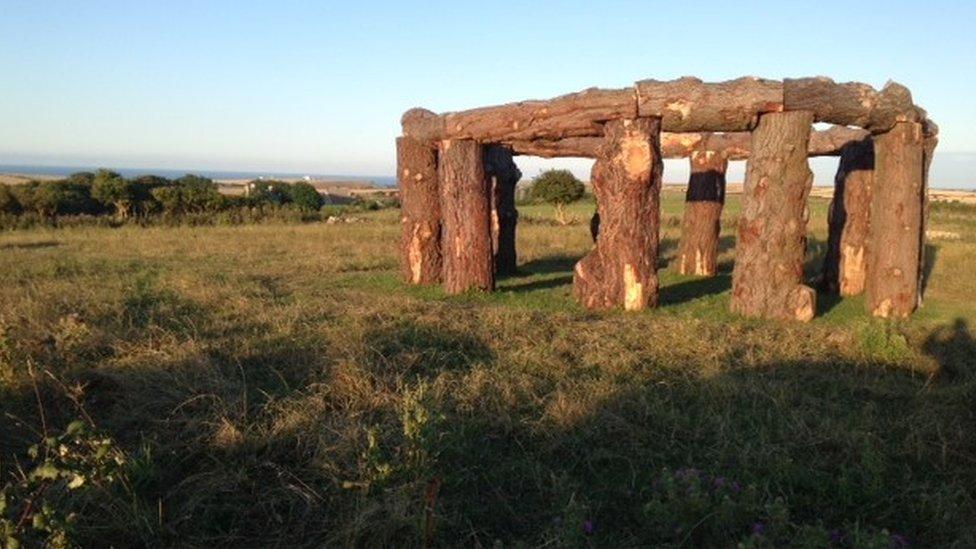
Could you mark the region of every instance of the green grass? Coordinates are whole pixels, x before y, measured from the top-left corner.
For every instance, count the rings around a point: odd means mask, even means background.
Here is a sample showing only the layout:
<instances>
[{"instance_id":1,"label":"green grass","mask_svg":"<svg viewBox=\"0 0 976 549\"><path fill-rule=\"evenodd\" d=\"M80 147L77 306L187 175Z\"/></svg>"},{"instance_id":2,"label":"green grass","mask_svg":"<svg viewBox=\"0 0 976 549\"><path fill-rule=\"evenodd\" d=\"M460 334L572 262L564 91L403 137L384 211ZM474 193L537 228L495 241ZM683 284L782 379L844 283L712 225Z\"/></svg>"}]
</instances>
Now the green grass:
<instances>
[{"instance_id":1,"label":"green grass","mask_svg":"<svg viewBox=\"0 0 976 549\"><path fill-rule=\"evenodd\" d=\"M728 313L735 196L726 211L718 278L703 280L678 276L665 267L676 251L682 196L664 193L660 309L635 314L585 312L571 298L572 265L590 247L588 202L569 208L579 222L558 227L548 206L522 206L519 233L520 275L501 281L496 293L446 296L437 288L406 287L397 278L398 214L376 211L357 224L268 224L231 227L80 227L0 233L0 475L14 476L42 429L60 430L83 410L126 454L129 486L109 514L89 505L72 531L82 545L210 545L501 546L600 546L763 543L749 531L755 521L780 529L797 543L826 545L825 531L839 528L850 544L865 544L865 532L894 531L919 545L976 545L976 348L970 325L976 321L976 210L934 207L930 227L960 235L930 242L931 273L925 306L907 322L885 322L867 317L861 300L821 297L819 314L809 325L742 319ZM690 496L662 500L656 486L682 467L739 482L760 504L742 503L715 527L719 510ZM826 237L826 201L812 200L808 276L817 273Z\"/></svg>"}]
</instances>

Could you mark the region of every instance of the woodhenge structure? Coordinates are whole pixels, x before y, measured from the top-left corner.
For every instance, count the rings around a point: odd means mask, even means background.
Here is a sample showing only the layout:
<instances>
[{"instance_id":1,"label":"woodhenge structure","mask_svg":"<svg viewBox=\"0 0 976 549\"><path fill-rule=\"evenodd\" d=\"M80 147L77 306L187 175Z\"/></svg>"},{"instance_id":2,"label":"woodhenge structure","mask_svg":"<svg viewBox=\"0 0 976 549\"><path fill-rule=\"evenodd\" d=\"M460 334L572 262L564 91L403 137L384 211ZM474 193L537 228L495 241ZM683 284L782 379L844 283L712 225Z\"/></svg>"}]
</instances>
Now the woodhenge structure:
<instances>
[{"instance_id":1,"label":"woodhenge structure","mask_svg":"<svg viewBox=\"0 0 976 549\"><path fill-rule=\"evenodd\" d=\"M402 116L402 136L397 139L398 180L402 211L401 271L409 284L442 284L446 292L493 291L496 277L515 272L515 186L521 176L512 156L594 157L591 179L601 225L592 250L574 266L573 294L585 308L639 310L658 304L659 197L664 158L689 158L691 167L676 270L689 275L714 276L728 160L747 160L741 211L738 219L730 310L745 316L809 321L816 312L816 291L803 283L808 215L807 201L813 178L807 156L840 156L829 217L829 237L820 290L849 295L865 293L868 313L881 317L906 317L920 304L923 273L927 172L937 141L937 127L900 83L888 83L880 92L862 83L837 83L825 77L773 80L748 77L713 84L687 77L671 81L644 80L624 89L591 89L543 101L529 101L442 114L415 107ZM813 123L834 125L818 132Z\"/></svg>"}]
</instances>

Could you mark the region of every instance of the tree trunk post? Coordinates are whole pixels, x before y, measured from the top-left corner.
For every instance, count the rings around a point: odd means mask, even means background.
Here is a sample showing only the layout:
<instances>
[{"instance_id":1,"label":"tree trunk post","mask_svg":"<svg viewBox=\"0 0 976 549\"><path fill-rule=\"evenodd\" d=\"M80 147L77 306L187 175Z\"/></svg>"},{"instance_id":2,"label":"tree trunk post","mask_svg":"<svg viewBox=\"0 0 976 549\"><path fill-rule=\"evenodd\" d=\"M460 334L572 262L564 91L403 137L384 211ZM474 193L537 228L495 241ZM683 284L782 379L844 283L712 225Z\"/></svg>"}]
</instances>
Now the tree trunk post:
<instances>
[{"instance_id":1,"label":"tree trunk post","mask_svg":"<svg viewBox=\"0 0 976 549\"><path fill-rule=\"evenodd\" d=\"M922 127L919 123L899 122L888 132L875 137L875 173L876 183L871 206L871 222L869 232L869 266L866 287L868 312L877 317L906 317L914 311L918 303L919 266L921 262L923 212L924 158Z\"/></svg>"},{"instance_id":2,"label":"tree trunk post","mask_svg":"<svg viewBox=\"0 0 976 549\"><path fill-rule=\"evenodd\" d=\"M751 144L752 155L748 161L743 196L742 211L738 226L731 306L733 312L747 316L808 321L813 318L816 308L816 295L814 290L802 284L808 215L807 200L813 177L806 160L813 115L806 111L763 114L753 132Z\"/></svg>"},{"instance_id":3,"label":"tree trunk post","mask_svg":"<svg viewBox=\"0 0 976 549\"><path fill-rule=\"evenodd\" d=\"M867 243L871 206L871 195L874 177L874 148L870 137L861 141L850 143L843 148L835 178L834 194L828 212L828 234L827 251L823 266L821 289L828 292L838 292L843 296L857 295L864 291L867 269Z\"/></svg>"},{"instance_id":4,"label":"tree trunk post","mask_svg":"<svg viewBox=\"0 0 976 549\"><path fill-rule=\"evenodd\" d=\"M600 218L600 227L594 248L576 264L574 271L574 295L583 306L590 309L604 309L620 307L626 310L640 310L657 304L658 279L656 274L659 230L659 198L663 165L660 154L660 118L638 118L611 121L606 124L604 141L599 149L591 178Z\"/></svg>"},{"instance_id":5,"label":"tree trunk post","mask_svg":"<svg viewBox=\"0 0 976 549\"><path fill-rule=\"evenodd\" d=\"M690 160L691 172L686 197L678 259L678 272L685 275L714 276L717 271L717 256L721 217L725 196L727 160L723 154L715 151L697 150L691 153Z\"/></svg>"},{"instance_id":6,"label":"tree trunk post","mask_svg":"<svg viewBox=\"0 0 976 549\"><path fill-rule=\"evenodd\" d=\"M517 268L516 233L518 214L515 204L515 188L522 175L513 160L512 152L507 148L497 145L485 146L484 159L486 177L490 178L489 185L492 201L492 243L496 277L515 275Z\"/></svg>"},{"instance_id":7,"label":"tree trunk post","mask_svg":"<svg viewBox=\"0 0 976 549\"><path fill-rule=\"evenodd\" d=\"M445 292L456 295L472 288L491 292L494 288L494 274L492 244L490 180L485 176L483 147L475 140L444 140L439 143L439 163L438 168L441 196L443 259L443 272L442 276Z\"/></svg>"},{"instance_id":8,"label":"tree trunk post","mask_svg":"<svg viewBox=\"0 0 976 549\"><path fill-rule=\"evenodd\" d=\"M441 222L436 151L430 142L407 137L401 137L396 139L397 151L397 176L401 206L401 222L400 269L403 280L411 284L432 284L440 281L442 265L441 250Z\"/></svg>"}]
</instances>

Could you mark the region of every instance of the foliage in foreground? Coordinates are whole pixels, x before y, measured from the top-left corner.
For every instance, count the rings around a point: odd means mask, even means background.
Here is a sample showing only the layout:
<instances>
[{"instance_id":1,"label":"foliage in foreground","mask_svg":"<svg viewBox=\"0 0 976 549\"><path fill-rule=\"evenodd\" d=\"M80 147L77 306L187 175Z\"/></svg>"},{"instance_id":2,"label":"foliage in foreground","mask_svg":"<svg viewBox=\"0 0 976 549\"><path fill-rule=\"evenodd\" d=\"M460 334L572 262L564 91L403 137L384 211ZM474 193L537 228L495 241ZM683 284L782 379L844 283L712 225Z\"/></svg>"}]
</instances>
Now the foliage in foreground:
<instances>
[{"instance_id":1,"label":"foliage in foreground","mask_svg":"<svg viewBox=\"0 0 976 549\"><path fill-rule=\"evenodd\" d=\"M29 447L25 453L29 463L22 467L18 465L13 472L13 480L5 480L0 489L0 536L4 549L16 549L22 546L71 547L77 544L76 531L81 521L88 528L97 527L93 519L126 506L126 498L120 498L121 488L127 485L124 468L124 456L114 445L111 439L96 435L84 420L75 420L68 424L61 434L42 437L40 442Z\"/></svg>"}]
</instances>

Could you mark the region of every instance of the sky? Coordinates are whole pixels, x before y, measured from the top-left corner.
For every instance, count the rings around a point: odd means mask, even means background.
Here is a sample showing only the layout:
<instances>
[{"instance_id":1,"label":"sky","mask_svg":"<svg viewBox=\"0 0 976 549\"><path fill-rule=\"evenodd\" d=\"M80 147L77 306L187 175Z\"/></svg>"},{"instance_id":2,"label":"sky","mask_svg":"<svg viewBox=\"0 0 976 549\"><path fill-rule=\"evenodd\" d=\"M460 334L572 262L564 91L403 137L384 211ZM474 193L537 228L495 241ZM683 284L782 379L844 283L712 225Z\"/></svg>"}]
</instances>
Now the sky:
<instances>
[{"instance_id":1,"label":"sky","mask_svg":"<svg viewBox=\"0 0 976 549\"><path fill-rule=\"evenodd\" d=\"M879 88L889 79L904 83L941 128L940 144L932 170L933 184L950 187L976 187L976 3L968 1L750 2L627 2L605 1L467 2L177 1L0 1L0 164L71 165L180 169L257 170L315 174L392 175L395 171L394 141L402 112L417 105L439 112L528 99L541 99L591 87L624 87L644 78L669 79L691 74L709 82L750 75L774 78L826 75L838 81L862 81ZM564 166L586 176L588 161L527 159L518 163L528 177L544 167ZM831 178L831 159L813 162L819 184ZM665 181L688 176L683 162L668 162Z\"/></svg>"}]
</instances>

